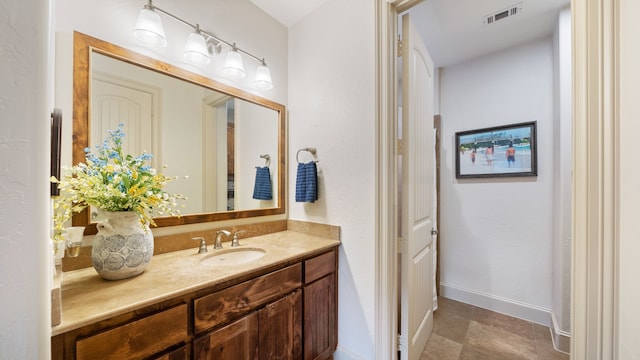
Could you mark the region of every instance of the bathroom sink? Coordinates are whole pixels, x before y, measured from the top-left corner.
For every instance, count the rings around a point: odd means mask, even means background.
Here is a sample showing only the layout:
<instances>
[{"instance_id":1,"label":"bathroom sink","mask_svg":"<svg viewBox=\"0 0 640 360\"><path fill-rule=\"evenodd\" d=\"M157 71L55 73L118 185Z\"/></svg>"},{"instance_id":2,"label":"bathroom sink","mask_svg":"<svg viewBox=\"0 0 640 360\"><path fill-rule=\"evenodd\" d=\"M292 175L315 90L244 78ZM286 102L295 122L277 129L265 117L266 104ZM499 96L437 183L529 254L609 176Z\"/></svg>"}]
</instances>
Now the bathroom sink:
<instances>
[{"instance_id":1,"label":"bathroom sink","mask_svg":"<svg viewBox=\"0 0 640 360\"><path fill-rule=\"evenodd\" d=\"M200 261L201 264L205 266L223 266L243 264L249 262L256 260L265 255L265 250L258 248L240 248L234 249L224 250L215 254L205 256Z\"/></svg>"}]
</instances>

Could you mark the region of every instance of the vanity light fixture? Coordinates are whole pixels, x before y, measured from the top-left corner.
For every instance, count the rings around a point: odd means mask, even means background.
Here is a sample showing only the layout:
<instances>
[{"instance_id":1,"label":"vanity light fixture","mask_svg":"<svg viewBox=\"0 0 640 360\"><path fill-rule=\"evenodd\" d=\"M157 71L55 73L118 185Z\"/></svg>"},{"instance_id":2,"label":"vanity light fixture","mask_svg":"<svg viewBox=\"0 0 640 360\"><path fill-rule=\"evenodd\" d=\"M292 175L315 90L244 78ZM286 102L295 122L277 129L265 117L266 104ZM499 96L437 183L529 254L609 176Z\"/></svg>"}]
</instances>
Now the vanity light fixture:
<instances>
[{"instance_id":1,"label":"vanity light fixture","mask_svg":"<svg viewBox=\"0 0 640 360\"><path fill-rule=\"evenodd\" d=\"M262 59L262 63L257 69L255 78L253 82L254 87L259 90L269 90L273 88L273 85L271 80L270 69L266 65L264 59Z\"/></svg>"},{"instance_id":2,"label":"vanity light fixture","mask_svg":"<svg viewBox=\"0 0 640 360\"><path fill-rule=\"evenodd\" d=\"M228 53L223 67L222 72L226 75L233 78L240 79L245 77L245 71L243 62L242 58L234 42L232 49Z\"/></svg>"},{"instance_id":3,"label":"vanity light fixture","mask_svg":"<svg viewBox=\"0 0 640 360\"><path fill-rule=\"evenodd\" d=\"M183 54L186 59L194 63L201 65L205 65L210 63L210 56L206 42L204 36L202 35L198 24L196 24L196 28L194 32L190 33L187 40Z\"/></svg>"},{"instance_id":4,"label":"vanity light fixture","mask_svg":"<svg viewBox=\"0 0 640 360\"><path fill-rule=\"evenodd\" d=\"M152 3L150 1L141 11L133 31L134 37L143 44L159 47L166 47L167 42L164 30L160 16L155 12L154 12Z\"/></svg>"},{"instance_id":5,"label":"vanity light fixture","mask_svg":"<svg viewBox=\"0 0 640 360\"><path fill-rule=\"evenodd\" d=\"M211 54L220 54L223 44L229 47L222 71L228 77L239 79L246 77L241 53L253 58L260 63L256 71L256 76L252 84L257 90L267 90L273 88L270 72L263 58L257 57L248 52L237 47L235 43L228 42L200 28L199 24L194 25L154 5L152 0L148 0L148 2L141 11L133 33L134 37L143 44L162 47L166 46L167 42L159 13L164 14L194 29L188 36L184 51L184 57L189 61L198 65L204 65L209 64Z\"/></svg>"}]
</instances>

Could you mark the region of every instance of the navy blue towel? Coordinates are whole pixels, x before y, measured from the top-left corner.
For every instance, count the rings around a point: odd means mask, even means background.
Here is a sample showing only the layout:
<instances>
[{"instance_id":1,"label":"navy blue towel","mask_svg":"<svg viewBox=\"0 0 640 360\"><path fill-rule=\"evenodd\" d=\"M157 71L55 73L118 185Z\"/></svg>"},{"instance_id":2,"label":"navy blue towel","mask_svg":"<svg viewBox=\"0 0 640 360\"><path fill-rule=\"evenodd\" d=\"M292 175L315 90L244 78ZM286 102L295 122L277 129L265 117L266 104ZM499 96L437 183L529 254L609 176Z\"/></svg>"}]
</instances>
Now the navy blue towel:
<instances>
[{"instance_id":1,"label":"navy blue towel","mask_svg":"<svg viewBox=\"0 0 640 360\"><path fill-rule=\"evenodd\" d=\"M266 167L256 167L256 175L253 194L253 199L262 200L272 200L272 188L269 168L265 166Z\"/></svg>"},{"instance_id":2,"label":"navy blue towel","mask_svg":"<svg viewBox=\"0 0 640 360\"><path fill-rule=\"evenodd\" d=\"M296 202L314 202L318 200L317 181L317 170L315 161L312 161L308 163L298 163L296 182Z\"/></svg>"}]
</instances>

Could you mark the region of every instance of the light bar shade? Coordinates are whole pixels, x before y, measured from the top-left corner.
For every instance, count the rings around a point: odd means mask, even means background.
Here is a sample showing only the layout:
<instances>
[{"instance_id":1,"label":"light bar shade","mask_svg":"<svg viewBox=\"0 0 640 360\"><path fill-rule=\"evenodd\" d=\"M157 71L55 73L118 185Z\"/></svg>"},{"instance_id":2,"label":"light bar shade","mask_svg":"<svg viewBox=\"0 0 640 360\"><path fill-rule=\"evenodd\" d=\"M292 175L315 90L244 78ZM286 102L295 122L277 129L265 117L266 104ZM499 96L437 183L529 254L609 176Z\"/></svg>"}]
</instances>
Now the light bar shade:
<instances>
[{"instance_id":1,"label":"light bar shade","mask_svg":"<svg viewBox=\"0 0 640 360\"><path fill-rule=\"evenodd\" d=\"M272 80L271 77L270 70L264 62L257 68L255 78L253 82L253 87L259 90L269 90L273 88Z\"/></svg>"},{"instance_id":2,"label":"light bar shade","mask_svg":"<svg viewBox=\"0 0 640 360\"><path fill-rule=\"evenodd\" d=\"M152 10L144 7L141 11L133 31L134 37L139 41L144 44L159 47L166 47L167 42L164 30L160 16Z\"/></svg>"},{"instance_id":3,"label":"light bar shade","mask_svg":"<svg viewBox=\"0 0 640 360\"><path fill-rule=\"evenodd\" d=\"M191 62L200 65L205 65L210 63L210 57L207 46L206 41L203 35L197 32L189 33L183 54L186 59Z\"/></svg>"},{"instance_id":4,"label":"light bar shade","mask_svg":"<svg viewBox=\"0 0 640 360\"><path fill-rule=\"evenodd\" d=\"M233 49L228 52L226 58L222 71L225 75L233 78L240 79L245 77L245 72L242 58L239 52Z\"/></svg>"}]
</instances>

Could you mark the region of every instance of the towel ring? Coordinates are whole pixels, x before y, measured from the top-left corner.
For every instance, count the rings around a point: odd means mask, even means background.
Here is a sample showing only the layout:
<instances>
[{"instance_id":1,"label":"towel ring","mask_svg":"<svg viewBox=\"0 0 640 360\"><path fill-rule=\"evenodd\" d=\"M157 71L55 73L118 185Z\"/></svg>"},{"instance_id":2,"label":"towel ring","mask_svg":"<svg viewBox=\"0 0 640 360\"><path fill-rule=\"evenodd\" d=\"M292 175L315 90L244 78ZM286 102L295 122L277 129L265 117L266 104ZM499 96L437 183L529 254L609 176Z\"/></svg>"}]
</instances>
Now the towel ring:
<instances>
[{"instance_id":1,"label":"towel ring","mask_svg":"<svg viewBox=\"0 0 640 360\"><path fill-rule=\"evenodd\" d=\"M304 151L308 152L314 156L314 158L317 151L316 148L308 147L307 147L298 150L296 156L297 163L300 164L299 156L300 152ZM318 162L319 161L314 159L314 162Z\"/></svg>"},{"instance_id":2,"label":"towel ring","mask_svg":"<svg viewBox=\"0 0 640 360\"><path fill-rule=\"evenodd\" d=\"M265 159L265 166L268 167L270 166L270 155L268 154L262 154L261 153L260 158Z\"/></svg>"}]
</instances>

